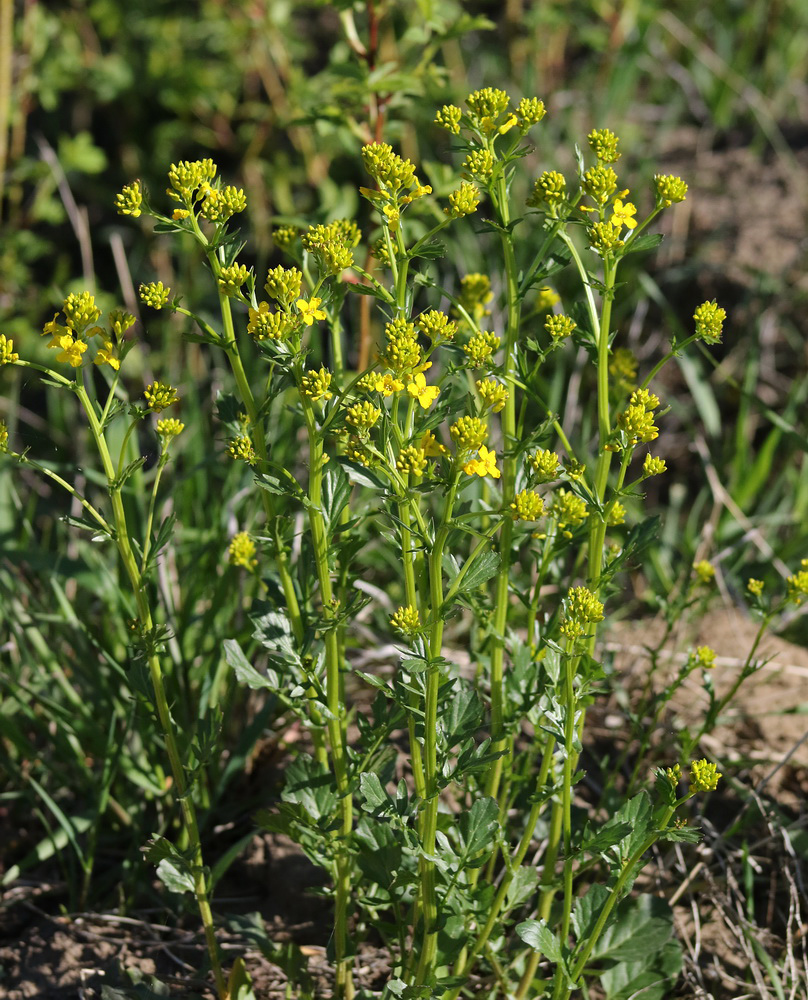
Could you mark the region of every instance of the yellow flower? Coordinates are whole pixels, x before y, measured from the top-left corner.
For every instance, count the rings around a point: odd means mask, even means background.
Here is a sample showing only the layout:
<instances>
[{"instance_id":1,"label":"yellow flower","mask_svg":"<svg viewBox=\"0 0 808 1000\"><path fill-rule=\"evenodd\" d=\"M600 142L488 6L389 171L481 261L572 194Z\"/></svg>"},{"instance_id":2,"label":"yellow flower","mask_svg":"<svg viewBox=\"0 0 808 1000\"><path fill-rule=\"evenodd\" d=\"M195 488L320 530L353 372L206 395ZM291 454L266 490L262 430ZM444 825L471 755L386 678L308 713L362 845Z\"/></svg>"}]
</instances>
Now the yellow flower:
<instances>
[{"instance_id":1,"label":"yellow flower","mask_svg":"<svg viewBox=\"0 0 808 1000\"><path fill-rule=\"evenodd\" d=\"M296 303L299 312L306 326L312 325L315 321L321 321L327 318L326 312L319 308L323 299L317 297L313 297L308 301L301 298Z\"/></svg>"},{"instance_id":2,"label":"yellow flower","mask_svg":"<svg viewBox=\"0 0 808 1000\"><path fill-rule=\"evenodd\" d=\"M54 336L48 347L57 348L61 348L60 353L55 357L58 362L69 363L74 369L82 365L82 354L87 350L87 344L81 340L73 340L71 334L67 333L60 336Z\"/></svg>"},{"instance_id":3,"label":"yellow flower","mask_svg":"<svg viewBox=\"0 0 808 1000\"><path fill-rule=\"evenodd\" d=\"M637 221L633 217L636 213L636 207L631 203L616 199L614 203L612 216L610 220L613 227L619 229L624 226L629 229L634 229L637 225Z\"/></svg>"},{"instance_id":4,"label":"yellow flower","mask_svg":"<svg viewBox=\"0 0 808 1000\"><path fill-rule=\"evenodd\" d=\"M476 475L483 477L489 475L496 479L500 478L501 473L496 466L496 456L495 451L487 449L486 445L481 445L479 449L478 458L470 460L464 467L464 472L469 475Z\"/></svg>"},{"instance_id":5,"label":"yellow flower","mask_svg":"<svg viewBox=\"0 0 808 1000\"><path fill-rule=\"evenodd\" d=\"M115 347L111 341L105 340L102 346L98 350L94 362L97 365L109 364L116 371L120 369L120 361L115 355Z\"/></svg>"},{"instance_id":6,"label":"yellow flower","mask_svg":"<svg viewBox=\"0 0 808 1000\"><path fill-rule=\"evenodd\" d=\"M407 388L410 395L418 400L422 408L427 409L437 397L440 391L438 387L434 386L427 386L425 376L421 373L414 375L414 380L408 384Z\"/></svg>"},{"instance_id":7,"label":"yellow flower","mask_svg":"<svg viewBox=\"0 0 808 1000\"><path fill-rule=\"evenodd\" d=\"M421 440L419 446L427 457L438 457L447 454L447 448L438 441L432 431L426 431Z\"/></svg>"}]
</instances>

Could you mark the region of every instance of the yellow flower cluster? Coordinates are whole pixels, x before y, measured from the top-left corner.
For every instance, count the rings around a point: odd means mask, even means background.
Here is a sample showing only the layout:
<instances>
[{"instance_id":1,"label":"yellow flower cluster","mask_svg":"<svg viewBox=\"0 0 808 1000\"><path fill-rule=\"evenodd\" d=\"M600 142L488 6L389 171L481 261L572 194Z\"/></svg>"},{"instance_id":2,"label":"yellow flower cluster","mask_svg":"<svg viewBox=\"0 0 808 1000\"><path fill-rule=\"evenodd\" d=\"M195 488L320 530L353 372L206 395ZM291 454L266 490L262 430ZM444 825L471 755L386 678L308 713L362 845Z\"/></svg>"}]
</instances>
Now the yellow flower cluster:
<instances>
[{"instance_id":1,"label":"yellow flower cluster","mask_svg":"<svg viewBox=\"0 0 808 1000\"><path fill-rule=\"evenodd\" d=\"M404 159L393 152L392 147L385 143L372 143L363 147L361 153L366 170L378 185L378 190L360 188L360 192L381 212L391 232L395 232L399 226L401 212L415 200L431 193L431 187L420 183L415 172L415 167L410 160Z\"/></svg>"},{"instance_id":2,"label":"yellow flower cluster","mask_svg":"<svg viewBox=\"0 0 808 1000\"><path fill-rule=\"evenodd\" d=\"M361 392L379 392L385 397L389 397L395 393L404 389L404 382L387 373L383 374L375 372L367 372L356 384L356 389Z\"/></svg>"},{"instance_id":3,"label":"yellow flower cluster","mask_svg":"<svg viewBox=\"0 0 808 1000\"><path fill-rule=\"evenodd\" d=\"M483 149L477 149L471 151L466 158L462 170L462 176L480 181L482 183L487 183L491 178L493 173L495 162L494 156L489 150Z\"/></svg>"},{"instance_id":4,"label":"yellow flower cluster","mask_svg":"<svg viewBox=\"0 0 808 1000\"><path fill-rule=\"evenodd\" d=\"M162 442L164 447L168 444L168 442L180 434L184 430L185 426L182 422L174 418L165 418L157 421L156 426L156 431Z\"/></svg>"},{"instance_id":5,"label":"yellow flower cluster","mask_svg":"<svg viewBox=\"0 0 808 1000\"><path fill-rule=\"evenodd\" d=\"M141 216L142 194L139 180L135 180L131 185L124 186L121 192L115 196L115 206L118 214L135 218Z\"/></svg>"},{"instance_id":6,"label":"yellow flower cluster","mask_svg":"<svg viewBox=\"0 0 808 1000\"><path fill-rule=\"evenodd\" d=\"M558 478L559 474L560 458L556 453L546 449L538 449L531 457L529 463L530 468L537 482L541 484L552 482Z\"/></svg>"},{"instance_id":7,"label":"yellow flower cluster","mask_svg":"<svg viewBox=\"0 0 808 1000\"><path fill-rule=\"evenodd\" d=\"M586 519L588 515L588 507L585 501L570 491L560 487L554 494L551 513L564 537L571 538L573 533L568 529L579 527Z\"/></svg>"},{"instance_id":8,"label":"yellow flower cluster","mask_svg":"<svg viewBox=\"0 0 808 1000\"><path fill-rule=\"evenodd\" d=\"M709 585L713 583L715 576L715 569L709 561L705 560L701 560L693 564L693 569L698 583L702 585Z\"/></svg>"},{"instance_id":9,"label":"yellow flower cluster","mask_svg":"<svg viewBox=\"0 0 808 1000\"><path fill-rule=\"evenodd\" d=\"M421 624L419 612L415 607L411 605L399 607L390 620L390 625L393 630L406 637L411 637L418 634L421 630Z\"/></svg>"},{"instance_id":10,"label":"yellow flower cluster","mask_svg":"<svg viewBox=\"0 0 808 1000\"><path fill-rule=\"evenodd\" d=\"M302 395L312 401L327 400L331 398L333 394L329 391L332 379L332 373L322 366L318 371L309 371L302 376L300 390Z\"/></svg>"},{"instance_id":11,"label":"yellow flower cluster","mask_svg":"<svg viewBox=\"0 0 808 1000\"><path fill-rule=\"evenodd\" d=\"M412 323L402 319L396 319L385 326L386 345L384 353L380 357L380 361L398 376L408 373L414 374L423 371L429 364L422 364L422 352L419 344L415 327Z\"/></svg>"},{"instance_id":12,"label":"yellow flower cluster","mask_svg":"<svg viewBox=\"0 0 808 1000\"><path fill-rule=\"evenodd\" d=\"M345 419L348 424L356 429L360 435L365 435L375 426L381 415L381 410L368 401L354 404L347 410Z\"/></svg>"},{"instance_id":13,"label":"yellow flower cluster","mask_svg":"<svg viewBox=\"0 0 808 1000\"><path fill-rule=\"evenodd\" d=\"M545 204L553 208L558 206L566 199L566 181L563 175L557 171L544 171L535 182L532 193L527 200L528 206L539 207Z\"/></svg>"},{"instance_id":14,"label":"yellow flower cluster","mask_svg":"<svg viewBox=\"0 0 808 1000\"><path fill-rule=\"evenodd\" d=\"M434 346L453 340L457 330L457 324L449 319L444 312L433 309L418 316L415 322L419 331L429 338Z\"/></svg>"},{"instance_id":15,"label":"yellow flower cluster","mask_svg":"<svg viewBox=\"0 0 808 1000\"><path fill-rule=\"evenodd\" d=\"M139 294L142 302L146 305L156 310L160 310L168 304L170 297L170 288L164 286L162 282L152 282L145 284L141 284L139 288Z\"/></svg>"},{"instance_id":16,"label":"yellow flower cluster","mask_svg":"<svg viewBox=\"0 0 808 1000\"><path fill-rule=\"evenodd\" d=\"M248 317L247 332L258 341L268 339L280 341L285 339L296 329L297 319L293 314L282 311L272 311L268 302L261 301L256 309L248 308Z\"/></svg>"},{"instance_id":17,"label":"yellow flower cluster","mask_svg":"<svg viewBox=\"0 0 808 1000\"><path fill-rule=\"evenodd\" d=\"M231 541L228 550L228 560L232 565L241 567L250 570L254 569L257 565L256 552L256 548L255 544L247 532L243 531L236 534Z\"/></svg>"},{"instance_id":18,"label":"yellow flower cluster","mask_svg":"<svg viewBox=\"0 0 808 1000\"><path fill-rule=\"evenodd\" d=\"M285 268L280 265L268 271L267 278L264 286L269 297L279 302L284 310L289 310L294 302L300 297L303 274L296 268Z\"/></svg>"},{"instance_id":19,"label":"yellow flower cluster","mask_svg":"<svg viewBox=\"0 0 808 1000\"><path fill-rule=\"evenodd\" d=\"M254 465L257 457L251 439L245 435L240 435L230 440L228 444L228 452L233 459L242 461L249 465Z\"/></svg>"},{"instance_id":20,"label":"yellow flower cluster","mask_svg":"<svg viewBox=\"0 0 808 1000\"><path fill-rule=\"evenodd\" d=\"M617 175L611 167L599 163L585 171L582 185L585 192L597 205L605 205L617 188Z\"/></svg>"},{"instance_id":21,"label":"yellow flower cluster","mask_svg":"<svg viewBox=\"0 0 808 1000\"><path fill-rule=\"evenodd\" d=\"M487 439L488 429L485 422L476 417L468 416L462 416L450 428L450 435L455 443L458 454L461 458L476 453Z\"/></svg>"},{"instance_id":22,"label":"yellow flower cluster","mask_svg":"<svg viewBox=\"0 0 808 1000\"><path fill-rule=\"evenodd\" d=\"M460 218L475 213L480 201L480 192L474 184L464 181L457 190L449 194L449 206L444 209L444 213L452 219Z\"/></svg>"},{"instance_id":23,"label":"yellow flower cluster","mask_svg":"<svg viewBox=\"0 0 808 1000\"><path fill-rule=\"evenodd\" d=\"M221 267L217 280L219 287L224 294L229 297L236 295L243 284L247 281L249 274L249 270L245 265L234 263L232 265Z\"/></svg>"},{"instance_id":24,"label":"yellow flower cluster","mask_svg":"<svg viewBox=\"0 0 808 1000\"><path fill-rule=\"evenodd\" d=\"M627 408L618 417L618 428L623 432L625 447L632 447L639 442L646 443L656 439L660 431L654 424L653 410L659 406L659 398L644 389L639 389L632 393Z\"/></svg>"},{"instance_id":25,"label":"yellow flower cluster","mask_svg":"<svg viewBox=\"0 0 808 1000\"><path fill-rule=\"evenodd\" d=\"M693 316L695 323L697 337L709 344L716 344L721 342L723 324L726 319L726 311L713 300L705 302L698 306Z\"/></svg>"},{"instance_id":26,"label":"yellow flower cluster","mask_svg":"<svg viewBox=\"0 0 808 1000\"><path fill-rule=\"evenodd\" d=\"M654 175L654 181L656 192L657 204L662 207L668 207L672 204L684 201L688 190L688 185L679 177L675 175Z\"/></svg>"},{"instance_id":27,"label":"yellow flower cluster","mask_svg":"<svg viewBox=\"0 0 808 1000\"><path fill-rule=\"evenodd\" d=\"M610 164L615 162L619 159L621 155L617 150L619 139L615 134L608 129L597 129L590 132L587 138L590 147L600 163Z\"/></svg>"},{"instance_id":28,"label":"yellow flower cluster","mask_svg":"<svg viewBox=\"0 0 808 1000\"><path fill-rule=\"evenodd\" d=\"M713 763L709 763L705 758L692 763L689 778L690 789L691 793L706 792L715 790L719 780L723 775L717 771L717 765Z\"/></svg>"},{"instance_id":29,"label":"yellow flower cluster","mask_svg":"<svg viewBox=\"0 0 808 1000\"><path fill-rule=\"evenodd\" d=\"M499 412L503 410L509 397L509 393L506 387L494 378L489 378L482 380L477 380L475 384L478 392L485 408L489 408L494 412Z\"/></svg>"},{"instance_id":30,"label":"yellow flower cluster","mask_svg":"<svg viewBox=\"0 0 808 1000\"><path fill-rule=\"evenodd\" d=\"M179 398L176 389L169 385L155 382L148 385L144 391L144 396L147 402L149 410L158 413L177 402Z\"/></svg>"},{"instance_id":31,"label":"yellow flower cluster","mask_svg":"<svg viewBox=\"0 0 808 1000\"><path fill-rule=\"evenodd\" d=\"M604 614L604 606L588 588L580 586L569 589L565 602L560 627L561 634L573 641L578 639L585 633L587 624L593 624L603 620Z\"/></svg>"},{"instance_id":32,"label":"yellow flower cluster","mask_svg":"<svg viewBox=\"0 0 808 1000\"><path fill-rule=\"evenodd\" d=\"M0 366L13 363L19 360L19 354L13 351L13 340L7 338L5 334L0 334Z\"/></svg>"},{"instance_id":33,"label":"yellow flower cluster","mask_svg":"<svg viewBox=\"0 0 808 1000\"><path fill-rule=\"evenodd\" d=\"M788 601L798 606L802 604L808 596L808 558L801 561L802 569L796 574L788 577L786 581L787 587L787 597Z\"/></svg>"},{"instance_id":34,"label":"yellow flower cluster","mask_svg":"<svg viewBox=\"0 0 808 1000\"><path fill-rule=\"evenodd\" d=\"M476 272L468 274L461 279L459 302L476 322L491 313L485 307L493 298L490 279L487 275Z\"/></svg>"},{"instance_id":35,"label":"yellow flower cluster","mask_svg":"<svg viewBox=\"0 0 808 1000\"><path fill-rule=\"evenodd\" d=\"M545 321L545 329L550 335L554 344L558 344L563 340L569 337L577 327L575 321L563 314L550 314Z\"/></svg>"},{"instance_id":36,"label":"yellow flower cluster","mask_svg":"<svg viewBox=\"0 0 808 1000\"><path fill-rule=\"evenodd\" d=\"M660 458L651 456L650 453L645 456L643 464L643 478L659 475L665 472L667 468L666 462Z\"/></svg>"},{"instance_id":37,"label":"yellow flower cluster","mask_svg":"<svg viewBox=\"0 0 808 1000\"><path fill-rule=\"evenodd\" d=\"M404 474L411 474L417 477L421 477L426 469L427 463L425 450L420 447L410 445L403 448L399 454L396 463L397 469Z\"/></svg>"},{"instance_id":38,"label":"yellow flower cluster","mask_svg":"<svg viewBox=\"0 0 808 1000\"><path fill-rule=\"evenodd\" d=\"M491 331L476 333L463 347L463 351L467 356L472 367L483 367L488 363L492 355L499 347L501 342L499 337Z\"/></svg>"},{"instance_id":39,"label":"yellow flower cluster","mask_svg":"<svg viewBox=\"0 0 808 1000\"><path fill-rule=\"evenodd\" d=\"M86 352L89 340L101 334L105 338L96 358L97 364L108 363L115 368L119 367L119 362L114 353L114 344L106 338L106 333L102 327L93 325L100 317L100 310L96 307L93 295L87 292L76 294L71 293L64 301L62 308L65 318L65 326L57 323L58 313L43 328L43 334L52 337L47 347L60 351L55 360L64 363L68 363L73 367L79 367L82 363L82 356Z\"/></svg>"},{"instance_id":40,"label":"yellow flower cluster","mask_svg":"<svg viewBox=\"0 0 808 1000\"><path fill-rule=\"evenodd\" d=\"M540 496L534 491L530 490L523 490L514 496L514 501L510 504L511 514L514 521L534 521L541 517L544 512L544 502Z\"/></svg>"},{"instance_id":41,"label":"yellow flower cluster","mask_svg":"<svg viewBox=\"0 0 808 1000\"><path fill-rule=\"evenodd\" d=\"M311 226L302 236L302 243L305 250L314 257L323 271L332 274L337 274L353 265L353 249L359 242L361 235L357 226L352 220L342 219L330 223Z\"/></svg>"}]
</instances>

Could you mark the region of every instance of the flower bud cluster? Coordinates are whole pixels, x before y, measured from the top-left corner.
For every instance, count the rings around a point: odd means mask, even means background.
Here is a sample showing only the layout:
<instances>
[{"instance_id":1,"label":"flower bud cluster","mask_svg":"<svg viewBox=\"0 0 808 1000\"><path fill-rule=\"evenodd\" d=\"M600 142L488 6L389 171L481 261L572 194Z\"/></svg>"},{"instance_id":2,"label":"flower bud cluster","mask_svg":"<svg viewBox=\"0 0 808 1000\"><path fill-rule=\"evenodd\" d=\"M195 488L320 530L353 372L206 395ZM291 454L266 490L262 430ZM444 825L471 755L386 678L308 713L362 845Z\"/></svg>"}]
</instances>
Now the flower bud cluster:
<instances>
[{"instance_id":1,"label":"flower bud cluster","mask_svg":"<svg viewBox=\"0 0 808 1000\"><path fill-rule=\"evenodd\" d=\"M302 272L295 267L287 269L279 265L268 271L267 277L264 287L266 292L270 298L278 302L284 310L290 310L295 301L300 297L302 284Z\"/></svg>"},{"instance_id":2,"label":"flower bud cluster","mask_svg":"<svg viewBox=\"0 0 808 1000\"><path fill-rule=\"evenodd\" d=\"M726 320L726 311L713 300L705 302L698 306L694 314L696 336L707 344L716 344L721 342L724 321Z\"/></svg>"},{"instance_id":3,"label":"flower bud cluster","mask_svg":"<svg viewBox=\"0 0 808 1000\"><path fill-rule=\"evenodd\" d=\"M449 207L444 208L444 213L453 219L463 217L474 213L480 202L480 192L474 184L464 181L457 190L449 194Z\"/></svg>"},{"instance_id":4,"label":"flower bud cluster","mask_svg":"<svg viewBox=\"0 0 808 1000\"><path fill-rule=\"evenodd\" d=\"M390 620L390 625L393 630L404 636L409 637L416 635L420 632L422 628L418 609L411 605L399 607Z\"/></svg>"},{"instance_id":5,"label":"flower bud cluster","mask_svg":"<svg viewBox=\"0 0 808 1000\"><path fill-rule=\"evenodd\" d=\"M435 309L422 313L416 319L415 324L420 332L424 334L432 342L433 346L437 346L445 342L453 340L457 331L457 324L441 311Z\"/></svg>"},{"instance_id":6,"label":"flower bud cluster","mask_svg":"<svg viewBox=\"0 0 808 1000\"><path fill-rule=\"evenodd\" d=\"M470 367L483 367L488 363L492 355L500 346L500 338L491 331L476 333L463 347L463 351L468 356Z\"/></svg>"},{"instance_id":7,"label":"flower bud cluster","mask_svg":"<svg viewBox=\"0 0 808 1000\"><path fill-rule=\"evenodd\" d=\"M692 763L689 778L690 789L691 793L714 791L722 774L717 771L717 764L708 762L705 758Z\"/></svg>"},{"instance_id":8,"label":"flower bud cluster","mask_svg":"<svg viewBox=\"0 0 808 1000\"><path fill-rule=\"evenodd\" d=\"M588 588L581 586L570 588L564 603L564 607L559 631L567 638L574 641L580 638L585 632L588 624L596 623L603 620L604 614L604 606Z\"/></svg>"},{"instance_id":9,"label":"flower bud cluster","mask_svg":"<svg viewBox=\"0 0 808 1000\"><path fill-rule=\"evenodd\" d=\"M385 329L386 341L385 351L380 357L380 361L394 372L396 376L423 370L422 361L422 352L418 342L416 328L412 323L402 319L396 319L386 325Z\"/></svg>"},{"instance_id":10,"label":"flower bud cluster","mask_svg":"<svg viewBox=\"0 0 808 1000\"><path fill-rule=\"evenodd\" d=\"M540 484L549 483L559 478L560 458L556 453L546 449L538 449L530 458L529 463L529 467L536 481Z\"/></svg>"},{"instance_id":11,"label":"flower bud cluster","mask_svg":"<svg viewBox=\"0 0 808 1000\"><path fill-rule=\"evenodd\" d=\"M329 391L332 380L332 373L327 369L322 366L319 370L306 372L301 379L300 392L308 399L312 401L327 400L331 398L333 394Z\"/></svg>"},{"instance_id":12,"label":"flower bud cluster","mask_svg":"<svg viewBox=\"0 0 808 1000\"><path fill-rule=\"evenodd\" d=\"M176 388L156 381L145 388L144 394L149 410L157 413L179 401L179 399Z\"/></svg>"},{"instance_id":13,"label":"flower bud cluster","mask_svg":"<svg viewBox=\"0 0 808 1000\"><path fill-rule=\"evenodd\" d=\"M272 311L268 302L260 301L257 309L249 308L248 317L247 332L258 341L269 339L280 341L285 340L295 329L297 325L297 319L290 313L279 311Z\"/></svg>"},{"instance_id":14,"label":"flower bud cluster","mask_svg":"<svg viewBox=\"0 0 808 1000\"><path fill-rule=\"evenodd\" d=\"M600 163L609 164L617 162L621 155L616 149L620 139L607 128L592 130L587 137L588 142L590 147Z\"/></svg>"},{"instance_id":15,"label":"flower bud cluster","mask_svg":"<svg viewBox=\"0 0 808 1000\"><path fill-rule=\"evenodd\" d=\"M301 237L304 249L313 256L322 270L331 274L337 274L353 265L354 260L352 250L359 242L361 235L355 223L350 220L337 220L331 223L311 226Z\"/></svg>"},{"instance_id":16,"label":"flower bud cluster","mask_svg":"<svg viewBox=\"0 0 808 1000\"><path fill-rule=\"evenodd\" d=\"M427 463L426 454L423 448L412 445L403 448L399 454L396 463L397 470L405 474L411 474L416 477L421 477L426 469Z\"/></svg>"},{"instance_id":17,"label":"flower bud cluster","mask_svg":"<svg viewBox=\"0 0 808 1000\"><path fill-rule=\"evenodd\" d=\"M559 488L553 495L551 514L565 538L572 538L572 529L576 528L583 524L588 515L588 506L585 501L574 493L563 488Z\"/></svg>"},{"instance_id":18,"label":"flower bud cluster","mask_svg":"<svg viewBox=\"0 0 808 1000\"><path fill-rule=\"evenodd\" d=\"M576 322L569 317L563 314L551 314L545 321L545 330L550 334L554 345L558 345L562 341L570 336L577 327Z\"/></svg>"},{"instance_id":19,"label":"flower bud cluster","mask_svg":"<svg viewBox=\"0 0 808 1000\"><path fill-rule=\"evenodd\" d=\"M139 293L142 302L146 305L156 310L160 310L166 306L170 299L170 288L164 286L162 281L140 284Z\"/></svg>"},{"instance_id":20,"label":"flower bud cluster","mask_svg":"<svg viewBox=\"0 0 808 1000\"><path fill-rule=\"evenodd\" d=\"M510 504L511 514L514 521L535 521L544 514L544 501L535 491L529 490L523 490L514 496L514 501Z\"/></svg>"},{"instance_id":21,"label":"flower bud cluster","mask_svg":"<svg viewBox=\"0 0 808 1000\"><path fill-rule=\"evenodd\" d=\"M494 378L489 378L482 380L477 380L475 384L483 404L485 408L489 408L494 412L499 412L503 410L510 394L505 386Z\"/></svg>"},{"instance_id":22,"label":"flower bud cluster","mask_svg":"<svg viewBox=\"0 0 808 1000\"><path fill-rule=\"evenodd\" d=\"M247 532L242 531L236 534L231 541L228 550L228 560L231 565L238 566L250 570L254 569L257 565L256 552L256 545Z\"/></svg>"}]
</instances>

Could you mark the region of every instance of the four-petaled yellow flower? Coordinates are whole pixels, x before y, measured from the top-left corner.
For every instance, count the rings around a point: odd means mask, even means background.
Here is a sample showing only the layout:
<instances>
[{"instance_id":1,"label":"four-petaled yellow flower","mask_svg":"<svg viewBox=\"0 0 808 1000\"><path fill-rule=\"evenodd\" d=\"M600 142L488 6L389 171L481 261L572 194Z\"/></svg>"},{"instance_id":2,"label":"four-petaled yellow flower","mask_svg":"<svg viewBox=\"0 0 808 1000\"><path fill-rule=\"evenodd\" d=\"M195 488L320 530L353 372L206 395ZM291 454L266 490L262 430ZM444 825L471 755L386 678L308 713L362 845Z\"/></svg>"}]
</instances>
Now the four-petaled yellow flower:
<instances>
[{"instance_id":1,"label":"four-petaled yellow flower","mask_svg":"<svg viewBox=\"0 0 808 1000\"><path fill-rule=\"evenodd\" d=\"M298 311L302 318L303 322L306 326L312 325L316 321L321 321L327 318L326 313L323 309L319 308L323 299L317 297L313 297L307 301L301 298L296 303Z\"/></svg>"},{"instance_id":2,"label":"four-petaled yellow flower","mask_svg":"<svg viewBox=\"0 0 808 1000\"><path fill-rule=\"evenodd\" d=\"M501 474L499 470L496 466L496 455L494 450L489 450L485 445L481 445L478 453L478 457L467 462L463 468L465 473L469 475L476 475L483 477L489 475L496 479L500 478Z\"/></svg>"},{"instance_id":3,"label":"four-petaled yellow flower","mask_svg":"<svg viewBox=\"0 0 808 1000\"><path fill-rule=\"evenodd\" d=\"M434 401L437 397L440 391L437 386L427 386L425 377L421 372L414 376L413 381L408 384L407 388L410 395L418 400L422 408L427 409Z\"/></svg>"},{"instance_id":4,"label":"four-petaled yellow flower","mask_svg":"<svg viewBox=\"0 0 808 1000\"><path fill-rule=\"evenodd\" d=\"M634 216L637 210L635 206L631 203L616 199L613 208L613 213L610 220L612 226L617 229L624 227L633 230L638 224Z\"/></svg>"}]
</instances>

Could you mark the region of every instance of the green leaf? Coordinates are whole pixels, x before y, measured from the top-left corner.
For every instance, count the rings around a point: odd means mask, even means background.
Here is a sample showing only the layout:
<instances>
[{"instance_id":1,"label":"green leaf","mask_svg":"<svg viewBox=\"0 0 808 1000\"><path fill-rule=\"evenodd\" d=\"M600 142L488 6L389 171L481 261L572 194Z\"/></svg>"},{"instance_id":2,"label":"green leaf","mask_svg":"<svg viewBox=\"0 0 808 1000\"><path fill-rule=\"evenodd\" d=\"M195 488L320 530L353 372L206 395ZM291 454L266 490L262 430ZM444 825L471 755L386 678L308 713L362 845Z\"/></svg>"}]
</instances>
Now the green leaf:
<instances>
[{"instance_id":1,"label":"green leaf","mask_svg":"<svg viewBox=\"0 0 808 1000\"><path fill-rule=\"evenodd\" d=\"M493 848L498 827L499 808L497 803L494 799L486 797L476 800L470 810L462 813L458 825L458 831L464 850L465 857L471 858L483 851L489 851Z\"/></svg>"},{"instance_id":2,"label":"green leaf","mask_svg":"<svg viewBox=\"0 0 808 1000\"><path fill-rule=\"evenodd\" d=\"M561 946L556 936L550 929L545 920L528 920L517 925L516 930L519 937L530 947L555 963L559 963L562 958Z\"/></svg>"},{"instance_id":3,"label":"green leaf","mask_svg":"<svg viewBox=\"0 0 808 1000\"><path fill-rule=\"evenodd\" d=\"M594 854L600 854L619 843L631 833L632 828L628 823L614 822L607 822L593 835L586 838L580 850Z\"/></svg>"},{"instance_id":4,"label":"green leaf","mask_svg":"<svg viewBox=\"0 0 808 1000\"><path fill-rule=\"evenodd\" d=\"M633 962L621 962L601 974L600 981L606 993L607 1000L667 1000L671 995L671 989L682 968L682 949L677 941L671 940L659 952L651 953L650 959Z\"/></svg>"},{"instance_id":5,"label":"green leaf","mask_svg":"<svg viewBox=\"0 0 808 1000\"><path fill-rule=\"evenodd\" d=\"M349 500L352 490L351 484L344 470L338 463L330 462L326 467L322 480L321 508L328 534L332 534L339 517Z\"/></svg>"},{"instance_id":6,"label":"green leaf","mask_svg":"<svg viewBox=\"0 0 808 1000\"><path fill-rule=\"evenodd\" d=\"M315 822L329 819L336 807L337 797L331 773L328 769L306 754L302 754L288 766L285 773L285 785L281 796L284 801L300 805Z\"/></svg>"},{"instance_id":7,"label":"green leaf","mask_svg":"<svg viewBox=\"0 0 808 1000\"><path fill-rule=\"evenodd\" d=\"M235 960L228 979L228 995L231 1000L255 1000L255 995L252 986L252 982L242 957L238 956Z\"/></svg>"},{"instance_id":8,"label":"green leaf","mask_svg":"<svg viewBox=\"0 0 808 1000\"><path fill-rule=\"evenodd\" d=\"M462 581L456 595L464 594L474 590L498 573L500 562L500 557L496 552L487 551L477 556Z\"/></svg>"},{"instance_id":9,"label":"green leaf","mask_svg":"<svg viewBox=\"0 0 808 1000\"><path fill-rule=\"evenodd\" d=\"M632 253L646 251L654 249L662 243L664 238L663 234L642 234L636 238L628 241L621 255L623 257Z\"/></svg>"},{"instance_id":10,"label":"green leaf","mask_svg":"<svg viewBox=\"0 0 808 1000\"><path fill-rule=\"evenodd\" d=\"M595 924L606 902L611 894L609 889L602 885L597 883L590 886L584 895L575 901L571 918L576 937L578 941L586 940L590 935ZM615 919L615 912L613 910L606 927Z\"/></svg>"},{"instance_id":11,"label":"green leaf","mask_svg":"<svg viewBox=\"0 0 808 1000\"><path fill-rule=\"evenodd\" d=\"M273 671L268 671L266 676L262 675L248 661L236 639L225 639L223 643L226 663L232 668L239 683L244 684L254 690L265 689L275 691L279 690L280 682L277 674Z\"/></svg>"},{"instance_id":12,"label":"green leaf","mask_svg":"<svg viewBox=\"0 0 808 1000\"><path fill-rule=\"evenodd\" d=\"M378 490L386 491L387 485L375 472L357 463L352 462L340 455L337 460L345 471L349 480L353 483L373 489Z\"/></svg>"},{"instance_id":13,"label":"green leaf","mask_svg":"<svg viewBox=\"0 0 808 1000\"><path fill-rule=\"evenodd\" d=\"M482 725L484 708L476 691L469 685L452 688L448 704L442 716L442 721L447 737L447 748L451 748L479 731Z\"/></svg>"},{"instance_id":14,"label":"green leaf","mask_svg":"<svg viewBox=\"0 0 808 1000\"><path fill-rule=\"evenodd\" d=\"M382 810L390 811L392 807L392 802L391 798L382 786L378 774L371 772L360 773L359 790L365 801L372 811Z\"/></svg>"},{"instance_id":15,"label":"green leaf","mask_svg":"<svg viewBox=\"0 0 808 1000\"><path fill-rule=\"evenodd\" d=\"M507 891L507 909L515 909L531 900L537 888L539 876L536 868L523 866L516 871Z\"/></svg>"},{"instance_id":16,"label":"green leaf","mask_svg":"<svg viewBox=\"0 0 808 1000\"><path fill-rule=\"evenodd\" d=\"M249 613L249 617L255 628L252 636L275 655L289 663L299 665L301 661L298 646L293 636L291 624L285 614L267 602L255 600Z\"/></svg>"},{"instance_id":17,"label":"green leaf","mask_svg":"<svg viewBox=\"0 0 808 1000\"><path fill-rule=\"evenodd\" d=\"M157 875L170 891L176 893L195 892L195 884L191 862L175 847L165 838L159 835L155 835L144 850L146 859L157 865Z\"/></svg>"},{"instance_id":18,"label":"green leaf","mask_svg":"<svg viewBox=\"0 0 808 1000\"><path fill-rule=\"evenodd\" d=\"M670 907L664 899L647 894L638 897L624 900L616 908L616 919L600 936L591 955L591 961L609 960L630 963L645 962L648 968L656 953L660 952L673 935L673 915Z\"/></svg>"}]
</instances>

